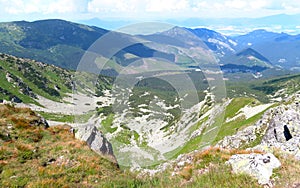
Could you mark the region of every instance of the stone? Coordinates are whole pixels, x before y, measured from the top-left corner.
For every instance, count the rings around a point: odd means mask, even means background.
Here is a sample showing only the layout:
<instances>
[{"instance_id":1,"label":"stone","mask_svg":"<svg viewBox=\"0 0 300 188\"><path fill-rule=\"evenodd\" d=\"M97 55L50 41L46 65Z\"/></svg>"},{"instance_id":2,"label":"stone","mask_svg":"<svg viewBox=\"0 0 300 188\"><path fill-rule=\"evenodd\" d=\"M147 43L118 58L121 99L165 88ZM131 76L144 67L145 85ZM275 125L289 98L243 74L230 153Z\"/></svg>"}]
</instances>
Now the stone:
<instances>
[{"instance_id":1,"label":"stone","mask_svg":"<svg viewBox=\"0 0 300 188\"><path fill-rule=\"evenodd\" d=\"M235 135L227 136L217 144L217 147L226 148L231 148L236 149L240 148L243 144L248 144L253 141L257 138L257 135L255 133L259 127L255 125L253 126L249 126L242 130L237 132Z\"/></svg>"},{"instance_id":2,"label":"stone","mask_svg":"<svg viewBox=\"0 0 300 188\"><path fill-rule=\"evenodd\" d=\"M11 99L11 102L16 103L22 103L22 100L16 96L12 96L14 97L11 97L10 101Z\"/></svg>"},{"instance_id":3,"label":"stone","mask_svg":"<svg viewBox=\"0 0 300 188\"><path fill-rule=\"evenodd\" d=\"M117 164L117 161L115 155L114 157L113 149L111 144L97 128L93 125L88 124L90 125L80 126L82 127L77 127L75 131L75 138L79 139L86 142L89 147L94 151L99 154L107 158L112 161L112 162Z\"/></svg>"},{"instance_id":4,"label":"stone","mask_svg":"<svg viewBox=\"0 0 300 188\"><path fill-rule=\"evenodd\" d=\"M273 169L280 167L281 165L280 161L272 154L271 153L263 154L252 153L250 154L241 154L233 155L226 163L231 165L234 173L244 173L249 175L257 179L259 184L269 184L270 182L270 178L273 172Z\"/></svg>"},{"instance_id":5,"label":"stone","mask_svg":"<svg viewBox=\"0 0 300 188\"><path fill-rule=\"evenodd\" d=\"M294 155L296 159L300 159L299 155L300 151L300 110L294 103L289 105L283 105L275 108L278 113L274 115L270 122L267 130L262 140L261 145L267 146L270 148L278 148L287 153Z\"/></svg>"},{"instance_id":6,"label":"stone","mask_svg":"<svg viewBox=\"0 0 300 188\"><path fill-rule=\"evenodd\" d=\"M49 126L49 125L45 118L44 118L38 114L37 113L37 117L39 117L39 118L30 122L30 125L33 126L41 126L45 128L45 129L50 127Z\"/></svg>"}]
</instances>

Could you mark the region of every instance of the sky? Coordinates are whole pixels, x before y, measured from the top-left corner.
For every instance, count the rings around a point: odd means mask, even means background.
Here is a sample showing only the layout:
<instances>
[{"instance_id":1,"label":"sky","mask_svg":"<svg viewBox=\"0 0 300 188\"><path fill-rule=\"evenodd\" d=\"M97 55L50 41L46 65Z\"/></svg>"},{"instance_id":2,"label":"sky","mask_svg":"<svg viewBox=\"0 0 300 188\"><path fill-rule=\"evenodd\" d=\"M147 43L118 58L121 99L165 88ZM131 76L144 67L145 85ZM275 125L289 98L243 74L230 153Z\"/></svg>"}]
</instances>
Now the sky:
<instances>
[{"instance_id":1,"label":"sky","mask_svg":"<svg viewBox=\"0 0 300 188\"><path fill-rule=\"evenodd\" d=\"M119 19L126 20L138 20L143 21L147 20L172 19L176 19L195 18L199 17L203 18L244 17L260 17L277 14L300 14L300 5L299 0L0 0L0 21L3 22L8 21L25 20L29 21L54 18L64 19L72 21L81 20L85 20L93 18L98 18L104 20Z\"/></svg>"}]
</instances>

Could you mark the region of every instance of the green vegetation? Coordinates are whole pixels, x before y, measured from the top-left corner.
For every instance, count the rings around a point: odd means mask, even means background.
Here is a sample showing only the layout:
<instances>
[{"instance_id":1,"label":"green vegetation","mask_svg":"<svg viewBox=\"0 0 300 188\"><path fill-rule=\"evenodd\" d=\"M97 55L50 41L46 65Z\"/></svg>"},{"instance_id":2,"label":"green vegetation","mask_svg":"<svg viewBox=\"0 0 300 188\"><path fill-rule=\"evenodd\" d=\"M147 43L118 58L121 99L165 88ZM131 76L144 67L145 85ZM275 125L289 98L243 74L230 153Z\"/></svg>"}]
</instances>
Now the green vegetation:
<instances>
[{"instance_id":1,"label":"green vegetation","mask_svg":"<svg viewBox=\"0 0 300 188\"><path fill-rule=\"evenodd\" d=\"M247 105L254 105L260 102L252 98L234 98L226 108L225 115L224 119L231 118L232 118L236 115L239 110Z\"/></svg>"},{"instance_id":2,"label":"green vegetation","mask_svg":"<svg viewBox=\"0 0 300 188\"><path fill-rule=\"evenodd\" d=\"M7 97L14 96L20 98L23 102L28 103L32 103L39 104L33 100L39 95L54 101L60 101L67 93L71 93L72 86L71 81L71 72L52 66L41 63L36 63L36 62L2 54L0 56L0 78L1 82L0 87L8 93L3 95L2 94L3 99L7 99Z\"/></svg>"},{"instance_id":3,"label":"green vegetation","mask_svg":"<svg viewBox=\"0 0 300 188\"><path fill-rule=\"evenodd\" d=\"M285 95L289 95L296 92L297 91L299 91L300 87L300 76L299 74L295 74L293 75L279 76L273 75L272 78L266 79L256 80L248 81L250 80L244 81L235 82L233 81L227 81L226 84L227 92L227 96L231 98L242 97L253 97L257 99L262 102L269 102L269 100L273 97L276 92L282 89L284 89L285 90L276 97L284 97Z\"/></svg>"},{"instance_id":4,"label":"green vegetation","mask_svg":"<svg viewBox=\"0 0 300 188\"><path fill-rule=\"evenodd\" d=\"M215 143L216 143L221 140L226 136L230 135L234 135L237 131L246 127L250 125L252 125L260 119L266 110L272 107L272 106L257 114L247 119L243 116L236 119L232 121L226 123L225 121L227 118L231 118L235 116L238 111L243 107L247 105L254 106L259 104L259 101L256 100L252 98L236 98L231 101L231 103L226 107L225 111L224 122L222 123L217 136L214 142Z\"/></svg>"},{"instance_id":5,"label":"green vegetation","mask_svg":"<svg viewBox=\"0 0 300 188\"><path fill-rule=\"evenodd\" d=\"M172 166L163 171L151 177L146 175L140 176L136 173L125 169L121 170L114 164L90 150L85 143L75 139L69 130L71 128L67 126L57 126L44 129L43 124L35 124L40 119L34 112L29 109L23 108L17 108L7 105L0 105L0 187L72 187L76 186L85 187L175 187L261 187L256 180L247 175L241 174L233 174L230 167L224 164L233 154L245 154L254 151L242 150L227 150L216 148L210 148L203 151L190 154L193 162L185 165L179 168ZM273 175L276 187L292 186L295 182L299 181L300 166L298 162L291 157L286 157L280 153L276 153L282 164L281 168L277 169Z\"/></svg>"},{"instance_id":6,"label":"green vegetation","mask_svg":"<svg viewBox=\"0 0 300 188\"><path fill-rule=\"evenodd\" d=\"M37 113L38 113L48 120L56 121L61 122L66 122L73 123L75 118L74 115L67 115L59 113L50 113L41 111L37 111Z\"/></svg>"},{"instance_id":7,"label":"green vegetation","mask_svg":"<svg viewBox=\"0 0 300 188\"><path fill-rule=\"evenodd\" d=\"M113 120L114 116L114 114L109 114L106 118L106 119L101 122L102 127L103 127L102 131L105 133L107 132L112 133L116 131L117 129L117 127L113 128L111 127L112 125Z\"/></svg>"},{"instance_id":8,"label":"green vegetation","mask_svg":"<svg viewBox=\"0 0 300 188\"><path fill-rule=\"evenodd\" d=\"M84 114L78 115L68 115L60 113L52 113L40 111L37 111L38 114L42 115L45 119L53 121L68 123L75 123L73 122L80 123L84 123L88 121L95 113L94 111L91 111Z\"/></svg>"}]
</instances>

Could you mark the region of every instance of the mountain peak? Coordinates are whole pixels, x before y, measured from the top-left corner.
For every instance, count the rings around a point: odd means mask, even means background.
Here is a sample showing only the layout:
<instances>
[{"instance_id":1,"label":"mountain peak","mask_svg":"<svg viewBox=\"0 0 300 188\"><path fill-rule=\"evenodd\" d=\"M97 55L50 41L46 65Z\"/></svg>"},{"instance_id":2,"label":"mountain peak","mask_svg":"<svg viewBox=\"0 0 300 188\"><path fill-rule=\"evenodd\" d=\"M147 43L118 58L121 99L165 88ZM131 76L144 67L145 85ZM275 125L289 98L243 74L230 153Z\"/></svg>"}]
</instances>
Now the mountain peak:
<instances>
[{"instance_id":1,"label":"mountain peak","mask_svg":"<svg viewBox=\"0 0 300 188\"><path fill-rule=\"evenodd\" d=\"M246 57L251 56L252 56L260 60L270 63L270 61L265 57L261 54L255 50L251 48L246 48L248 49L243 50L240 52L236 54L236 55L240 57L243 56L248 56Z\"/></svg>"}]
</instances>

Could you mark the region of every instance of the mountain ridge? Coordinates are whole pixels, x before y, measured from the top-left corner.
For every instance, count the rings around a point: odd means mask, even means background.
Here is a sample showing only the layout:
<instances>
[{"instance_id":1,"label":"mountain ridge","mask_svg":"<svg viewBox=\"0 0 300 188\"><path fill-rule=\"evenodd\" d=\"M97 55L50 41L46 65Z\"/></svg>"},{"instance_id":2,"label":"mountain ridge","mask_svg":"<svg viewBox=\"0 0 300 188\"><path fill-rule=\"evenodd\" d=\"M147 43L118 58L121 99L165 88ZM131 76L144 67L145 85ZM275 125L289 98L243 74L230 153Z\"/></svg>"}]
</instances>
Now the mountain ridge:
<instances>
[{"instance_id":1,"label":"mountain ridge","mask_svg":"<svg viewBox=\"0 0 300 188\"><path fill-rule=\"evenodd\" d=\"M18 22L8 22L0 24L0 32L2 35L0 39L1 52L15 55L21 57L30 58L67 68L75 70L82 56L94 41L110 31L93 26L84 25L62 20L53 19L51 20L43 20L31 22L22 21ZM248 34L234 37L226 36L212 30L201 28L192 29L176 27L179 29L186 30L195 36L189 38L185 33L184 35L190 39L186 41L180 39L182 47L188 49L193 40L192 38L196 36L200 42L194 44L201 48L210 49L222 62L222 58L230 56L237 52L245 49L251 47L269 60L272 64L281 66L286 69L296 69L300 67L299 62L298 51L282 51L281 48L292 49L297 49L298 41L299 36L294 36L282 33L269 32L262 30L253 31ZM171 30L150 35L138 36L140 35L127 35L115 32L116 37L125 42L130 40L134 37L150 40L153 44L151 47L143 43L134 45L125 49L121 49L114 60L118 65L123 61L127 62L125 66L138 59L135 58L129 59L123 57L126 53L131 54L139 58L148 57L149 51L152 54L161 54L162 57L174 62L173 56L179 55L175 52L171 52L171 49L164 50L156 45L162 43L173 46L179 45L179 43L174 43L174 35L171 34ZM98 54L108 59L104 48L103 52ZM267 45L272 46L272 50L265 47ZM177 40L180 38L177 34ZM271 54L275 51L275 55ZM280 63L284 61L288 63Z\"/></svg>"}]
</instances>

